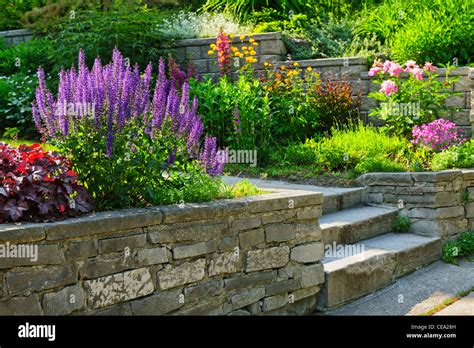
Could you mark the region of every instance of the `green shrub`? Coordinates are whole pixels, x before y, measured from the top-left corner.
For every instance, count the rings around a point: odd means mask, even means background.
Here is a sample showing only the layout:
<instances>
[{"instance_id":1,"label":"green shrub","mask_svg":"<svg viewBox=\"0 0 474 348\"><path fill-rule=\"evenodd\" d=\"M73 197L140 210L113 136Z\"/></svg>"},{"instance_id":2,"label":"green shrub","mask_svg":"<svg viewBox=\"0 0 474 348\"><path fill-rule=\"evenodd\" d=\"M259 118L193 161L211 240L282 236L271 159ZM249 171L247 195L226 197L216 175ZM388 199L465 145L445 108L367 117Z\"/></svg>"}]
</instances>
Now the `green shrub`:
<instances>
[{"instance_id":1,"label":"green shrub","mask_svg":"<svg viewBox=\"0 0 474 348\"><path fill-rule=\"evenodd\" d=\"M6 128L19 128L21 138L38 138L38 133L36 132L33 120L31 116L31 105L35 96L35 91L37 84L37 80L34 74L24 74L20 73L6 77L0 75L0 134L3 134Z\"/></svg>"},{"instance_id":2,"label":"green shrub","mask_svg":"<svg viewBox=\"0 0 474 348\"><path fill-rule=\"evenodd\" d=\"M0 0L0 31L18 29L22 27L21 19L23 14L28 11L36 7L44 6L47 2L47 0Z\"/></svg>"},{"instance_id":3,"label":"green shrub","mask_svg":"<svg viewBox=\"0 0 474 348\"><path fill-rule=\"evenodd\" d=\"M354 170L354 174L358 175L370 172L403 172L407 170L406 165L399 163L395 162L391 159L381 156L380 157L364 158L355 166Z\"/></svg>"},{"instance_id":4,"label":"green shrub","mask_svg":"<svg viewBox=\"0 0 474 348\"><path fill-rule=\"evenodd\" d=\"M300 165L316 165L319 161L319 156L317 150L318 149L317 142L312 139L307 139L304 144L291 144L287 147L283 153L278 153L273 156L274 162L279 163L287 161L291 164Z\"/></svg>"},{"instance_id":5,"label":"green shrub","mask_svg":"<svg viewBox=\"0 0 474 348\"><path fill-rule=\"evenodd\" d=\"M455 168L474 168L474 140L471 139L460 146L454 146L444 150L442 152L434 154L431 160L430 165L433 170L441 170Z\"/></svg>"},{"instance_id":6,"label":"green shrub","mask_svg":"<svg viewBox=\"0 0 474 348\"><path fill-rule=\"evenodd\" d=\"M409 231L411 223L409 217L404 215L399 215L395 220L393 224L393 230L398 233L405 233Z\"/></svg>"},{"instance_id":7,"label":"green shrub","mask_svg":"<svg viewBox=\"0 0 474 348\"><path fill-rule=\"evenodd\" d=\"M268 191L263 190L250 183L248 179L245 179L235 184L231 185L223 185L222 194L223 198L238 198L248 196L253 196L268 193Z\"/></svg>"},{"instance_id":8,"label":"green shrub","mask_svg":"<svg viewBox=\"0 0 474 348\"><path fill-rule=\"evenodd\" d=\"M464 232L458 239L453 241L449 241L444 245L443 250L443 260L448 263L458 264L458 259L462 257L470 256L474 254L474 232Z\"/></svg>"},{"instance_id":9,"label":"green shrub","mask_svg":"<svg viewBox=\"0 0 474 348\"><path fill-rule=\"evenodd\" d=\"M0 75L10 75L18 73L27 74L32 74L41 65L45 71L49 72L55 63L55 59L51 52L53 49L53 44L50 40L44 39L32 39L28 41L0 49Z\"/></svg>"},{"instance_id":10,"label":"green shrub","mask_svg":"<svg viewBox=\"0 0 474 348\"><path fill-rule=\"evenodd\" d=\"M400 62L408 60L425 61L431 61L435 64L444 64L451 62L453 58L457 58L460 66L470 63L474 54L474 47L471 43L474 39L474 16L471 2L463 0L416 0L408 2L401 0L386 0L376 6L370 6L360 14L356 26L356 32L362 36L376 34L378 39L389 48L392 58Z\"/></svg>"},{"instance_id":11,"label":"green shrub","mask_svg":"<svg viewBox=\"0 0 474 348\"><path fill-rule=\"evenodd\" d=\"M233 82L227 78L222 78L216 83L209 79L201 82L191 81L190 86L191 94L198 97L200 101L198 111L202 116L208 134L217 137L219 148L229 147L241 150L258 150L259 163L265 162L268 158L271 147L274 142L272 138L270 117L271 111L268 93L264 91L259 81L246 75L241 75L237 81Z\"/></svg>"},{"instance_id":12,"label":"green shrub","mask_svg":"<svg viewBox=\"0 0 474 348\"><path fill-rule=\"evenodd\" d=\"M53 48L51 53L57 63L54 69L55 73L59 72L61 66L68 68L75 63L77 51L82 48L86 53L86 62L91 65L96 57L100 56L103 61L108 61L111 57L111 53L114 47L119 48L131 65L137 64L143 68L150 62L157 62L160 57L170 52L165 48L169 46L170 39L162 34L159 29L159 25L171 12L143 7L134 7L130 8L119 6L105 12L94 10L85 10L77 11L74 18L67 16L54 23L48 31L47 37L52 40Z\"/></svg>"}]
</instances>

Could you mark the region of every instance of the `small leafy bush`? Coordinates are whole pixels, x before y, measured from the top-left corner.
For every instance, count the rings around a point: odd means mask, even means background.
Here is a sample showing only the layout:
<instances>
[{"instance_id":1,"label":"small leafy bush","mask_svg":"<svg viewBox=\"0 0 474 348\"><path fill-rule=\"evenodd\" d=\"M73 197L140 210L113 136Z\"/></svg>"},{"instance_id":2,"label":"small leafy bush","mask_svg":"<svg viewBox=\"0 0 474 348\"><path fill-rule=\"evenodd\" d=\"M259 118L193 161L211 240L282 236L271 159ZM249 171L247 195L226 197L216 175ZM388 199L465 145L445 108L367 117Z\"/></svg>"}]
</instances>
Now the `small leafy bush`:
<instances>
[{"instance_id":1,"label":"small leafy bush","mask_svg":"<svg viewBox=\"0 0 474 348\"><path fill-rule=\"evenodd\" d=\"M58 93L55 98L46 87L43 70L38 71L39 85L33 107L33 117L38 128L45 138L51 139L60 150L72 159L74 167L97 202L99 209L119 208L191 201L209 200L219 193L220 182L211 178L222 172L223 164L218 161L215 138L204 136L204 126L197 112L198 102L196 97L191 103L189 95L188 77L174 62L167 78L164 60L160 60L157 79L152 99L150 93L152 66L148 65L142 76L137 66L126 65L124 58L116 48L111 63L103 66L97 58L92 69L86 67L84 55L80 50L78 68L61 72Z\"/></svg>"},{"instance_id":2,"label":"small leafy bush","mask_svg":"<svg viewBox=\"0 0 474 348\"><path fill-rule=\"evenodd\" d=\"M405 233L409 231L411 225L410 218L407 216L403 215L399 215L395 220L393 224L393 230L398 233Z\"/></svg>"},{"instance_id":3,"label":"small leafy bush","mask_svg":"<svg viewBox=\"0 0 474 348\"><path fill-rule=\"evenodd\" d=\"M415 126L412 131L413 139L412 143L424 146L436 152L439 152L449 147L462 144L466 139L462 136L462 130L449 120L439 119L430 123L419 126Z\"/></svg>"},{"instance_id":4,"label":"small leafy bush","mask_svg":"<svg viewBox=\"0 0 474 348\"><path fill-rule=\"evenodd\" d=\"M249 196L253 196L262 194L267 193L267 191L260 189L251 183L250 183L248 179L245 179L235 184L231 185L224 185L223 194L223 198L237 198Z\"/></svg>"},{"instance_id":5,"label":"small leafy bush","mask_svg":"<svg viewBox=\"0 0 474 348\"><path fill-rule=\"evenodd\" d=\"M62 219L91 211L92 207L92 201L90 195L80 183L78 175L73 171L71 162L59 154L45 151L37 144L29 146L25 145L15 148L4 143L0 143L0 223L22 220L29 221L45 221Z\"/></svg>"},{"instance_id":6,"label":"small leafy bush","mask_svg":"<svg viewBox=\"0 0 474 348\"><path fill-rule=\"evenodd\" d=\"M432 170L441 170L455 168L474 168L474 141L472 139L459 146L453 146L433 155L430 164Z\"/></svg>"},{"instance_id":7,"label":"small leafy bush","mask_svg":"<svg viewBox=\"0 0 474 348\"><path fill-rule=\"evenodd\" d=\"M33 74L23 74L19 73L6 77L0 75L0 133L2 133L8 128L18 128L22 138L37 138L38 134L35 129L34 123L31 117L31 105L35 97L35 90L37 86L37 81ZM51 77L46 76L47 80Z\"/></svg>"},{"instance_id":8,"label":"small leafy bush","mask_svg":"<svg viewBox=\"0 0 474 348\"><path fill-rule=\"evenodd\" d=\"M443 260L448 263L458 264L458 259L464 257L474 255L474 232L464 232L458 239L453 241L449 241L444 245L443 250Z\"/></svg>"},{"instance_id":9,"label":"small leafy bush","mask_svg":"<svg viewBox=\"0 0 474 348\"><path fill-rule=\"evenodd\" d=\"M177 15L164 19L162 23L159 24L159 32L168 37L179 39L212 37L216 37L221 29L228 34L241 34L251 31L251 27L247 25L241 25L232 15L225 13L211 13L205 12L197 13L180 11Z\"/></svg>"},{"instance_id":10,"label":"small leafy bush","mask_svg":"<svg viewBox=\"0 0 474 348\"><path fill-rule=\"evenodd\" d=\"M380 158L386 158L392 162L396 162L400 164L406 163L406 157L407 147L411 145L403 138L396 136L392 136L385 134L379 129L359 123L358 125L342 127L338 129L333 130L332 137L324 138L319 145L319 150L322 163L325 167L334 171L339 170L352 170L359 164L359 173L364 167L368 168L375 163L373 159L378 159L378 166L382 169L381 163L388 167L387 162ZM395 171L400 171L401 167L393 164L389 169L398 169Z\"/></svg>"}]
</instances>

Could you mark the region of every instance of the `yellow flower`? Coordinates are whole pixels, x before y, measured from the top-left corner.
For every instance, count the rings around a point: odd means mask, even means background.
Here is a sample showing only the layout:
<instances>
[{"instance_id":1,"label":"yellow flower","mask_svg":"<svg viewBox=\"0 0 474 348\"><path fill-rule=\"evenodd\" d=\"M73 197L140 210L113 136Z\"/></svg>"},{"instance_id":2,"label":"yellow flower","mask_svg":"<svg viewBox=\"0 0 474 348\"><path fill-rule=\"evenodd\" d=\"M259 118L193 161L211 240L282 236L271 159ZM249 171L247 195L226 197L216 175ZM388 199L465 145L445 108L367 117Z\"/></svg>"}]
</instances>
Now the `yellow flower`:
<instances>
[{"instance_id":1,"label":"yellow flower","mask_svg":"<svg viewBox=\"0 0 474 348\"><path fill-rule=\"evenodd\" d=\"M279 68L281 68L281 70L285 70L287 68L283 65Z\"/></svg>"},{"instance_id":2,"label":"yellow flower","mask_svg":"<svg viewBox=\"0 0 474 348\"><path fill-rule=\"evenodd\" d=\"M257 61L257 59L255 58L253 58L253 63L256 63Z\"/></svg>"},{"instance_id":3,"label":"yellow flower","mask_svg":"<svg viewBox=\"0 0 474 348\"><path fill-rule=\"evenodd\" d=\"M217 49L216 43L215 45L214 43L210 45L210 48L214 50Z\"/></svg>"},{"instance_id":4,"label":"yellow flower","mask_svg":"<svg viewBox=\"0 0 474 348\"><path fill-rule=\"evenodd\" d=\"M251 52L250 50L250 55L254 56L255 54L256 56L256 51L252 50Z\"/></svg>"},{"instance_id":5,"label":"yellow flower","mask_svg":"<svg viewBox=\"0 0 474 348\"><path fill-rule=\"evenodd\" d=\"M244 51L248 49L248 47L247 46L243 46L242 49L243 51L244 49Z\"/></svg>"},{"instance_id":6,"label":"yellow flower","mask_svg":"<svg viewBox=\"0 0 474 348\"><path fill-rule=\"evenodd\" d=\"M258 43L257 42L253 42L252 45L254 46L258 46Z\"/></svg>"},{"instance_id":7,"label":"yellow flower","mask_svg":"<svg viewBox=\"0 0 474 348\"><path fill-rule=\"evenodd\" d=\"M254 34L253 33L249 33L248 36L249 38L253 36Z\"/></svg>"},{"instance_id":8,"label":"yellow flower","mask_svg":"<svg viewBox=\"0 0 474 348\"><path fill-rule=\"evenodd\" d=\"M299 66L299 63L298 62L294 62L293 65L295 67Z\"/></svg>"},{"instance_id":9,"label":"yellow flower","mask_svg":"<svg viewBox=\"0 0 474 348\"><path fill-rule=\"evenodd\" d=\"M223 42L221 40L217 40L217 45L221 44Z\"/></svg>"},{"instance_id":10,"label":"yellow flower","mask_svg":"<svg viewBox=\"0 0 474 348\"><path fill-rule=\"evenodd\" d=\"M243 35L239 36L240 41L241 40L244 40L246 38L244 37L246 36Z\"/></svg>"},{"instance_id":11,"label":"yellow flower","mask_svg":"<svg viewBox=\"0 0 474 348\"><path fill-rule=\"evenodd\" d=\"M268 91L272 91L273 88L270 86L269 88L268 86Z\"/></svg>"},{"instance_id":12,"label":"yellow flower","mask_svg":"<svg viewBox=\"0 0 474 348\"><path fill-rule=\"evenodd\" d=\"M245 61L248 63L252 62L251 61L251 57L246 57Z\"/></svg>"},{"instance_id":13,"label":"yellow flower","mask_svg":"<svg viewBox=\"0 0 474 348\"><path fill-rule=\"evenodd\" d=\"M230 48L232 52L238 52L238 48L234 46L233 46Z\"/></svg>"},{"instance_id":14,"label":"yellow flower","mask_svg":"<svg viewBox=\"0 0 474 348\"><path fill-rule=\"evenodd\" d=\"M255 38L254 40L253 38L249 40L249 43L254 43L255 42Z\"/></svg>"},{"instance_id":15,"label":"yellow flower","mask_svg":"<svg viewBox=\"0 0 474 348\"><path fill-rule=\"evenodd\" d=\"M235 34L231 34L229 35L230 39L231 39L235 38Z\"/></svg>"},{"instance_id":16,"label":"yellow flower","mask_svg":"<svg viewBox=\"0 0 474 348\"><path fill-rule=\"evenodd\" d=\"M264 62L263 64L266 68L267 66L268 68L269 64L268 62Z\"/></svg>"},{"instance_id":17,"label":"yellow flower","mask_svg":"<svg viewBox=\"0 0 474 348\"><path fill-rule=\"evenodd\" d=\"M306 71L307 70L309 72L313 71L312 70L312 67L307 67Z\"/></svg>"},{"instance_id":18,"label":"yellow flower","mask_svg":"<svg viewBox=\"0 0 474 348\"><path fill-rule=\"evenodd\" d=\"M214 53L214 51L213 50L209 50L208 53L208 55L213 55Z\"/></svg>"}]
</instances>

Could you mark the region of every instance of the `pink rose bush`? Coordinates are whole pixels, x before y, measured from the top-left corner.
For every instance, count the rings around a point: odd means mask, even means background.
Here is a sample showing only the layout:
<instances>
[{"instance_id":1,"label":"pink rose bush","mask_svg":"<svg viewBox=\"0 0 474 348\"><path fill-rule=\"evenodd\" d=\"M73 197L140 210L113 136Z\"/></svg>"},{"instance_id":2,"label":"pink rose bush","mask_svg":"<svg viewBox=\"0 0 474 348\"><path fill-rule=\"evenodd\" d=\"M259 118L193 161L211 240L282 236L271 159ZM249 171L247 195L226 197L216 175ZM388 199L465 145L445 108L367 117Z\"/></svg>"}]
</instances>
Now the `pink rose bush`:
<instances>
[{"instance_id":1,"label":"pink rose bush","mask_svg":"<svg viewBox=\"0 0 474 348\"><path fill-rule=\"evenodd\" d=\"M376 60L368 73L374 84L380 85L378 91L369 93L369 98L373 98L380 102L380 107L371 110L369 116L377 117L386 121L386 128L397 135L410 136L413 126L425 124L442 117L446 116L448 112L452 110L445 105L444 101L447 97L460 94L451 92L451 87L456 78L440 81L436 79L438 68L430 62L426 62L421 66L411 59L402 64L388 60L384 61Z\"/></svg>"},{"instance_id":2,"label":"pink rose bush","mask_svg":"<svg viewBox=\"0 0 474 348\"><path fill-rule=\"evenodd\" d=\"M467 140L463 136L463 131L452 122L444 119L437 119L430 123L419 126L415 126L412 131L413 138L412 143L416 145L422 145L436 152L440 152L449 147L461 144Z\"/></svg>"}]
</instances>

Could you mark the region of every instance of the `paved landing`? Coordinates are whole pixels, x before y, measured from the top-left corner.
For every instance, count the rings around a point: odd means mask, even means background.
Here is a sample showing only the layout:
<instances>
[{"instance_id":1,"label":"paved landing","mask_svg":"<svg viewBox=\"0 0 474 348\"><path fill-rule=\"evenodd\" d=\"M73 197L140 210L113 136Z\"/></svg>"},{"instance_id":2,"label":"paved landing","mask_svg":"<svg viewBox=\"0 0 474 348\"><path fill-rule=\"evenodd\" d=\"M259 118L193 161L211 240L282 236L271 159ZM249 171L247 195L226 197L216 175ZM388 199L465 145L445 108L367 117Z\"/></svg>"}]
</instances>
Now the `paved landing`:
<instances>
[{"instance_id":1,"label":"paved landing","mask_svg":"<svg viewBox=\"0 0 474 348\"><path fill-rule=\"evenodd\" d=\"M445 301L454 297L460 292L474 288L474 262L461 261L459 266L447 264L442 261L438 261L397 280L394 284L347 305L325 313L327 315L421 315L441 304ZM462 315L474 315L474 297L472 296L451 310L459 313L461 309L465 310ZM448 311L448 306L445 313L454 313Z\"/></svg>"}]
</instances>

